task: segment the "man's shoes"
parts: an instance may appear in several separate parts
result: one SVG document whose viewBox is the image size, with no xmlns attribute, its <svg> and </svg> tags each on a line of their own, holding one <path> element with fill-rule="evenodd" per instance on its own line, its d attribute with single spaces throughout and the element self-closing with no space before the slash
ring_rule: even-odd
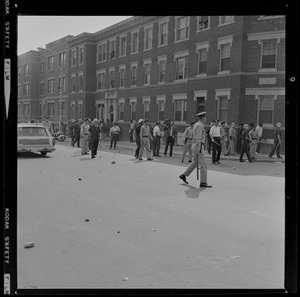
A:
<svg viewBox="0 0 300 297">
<path fill-rule="evenodd" d="M 187 161 L 190 163 L 193 161 L 191 160 Z"/>
<path fill-rule="evenodd" d="M 183 159 L 182 158 L 181 163 L 183 163 Z"/>
<path fill-rule="evenodd" d="M 161 155 L 156 155 L 156 157 L 161 157 Z"/>
<path fill-rule="evenodd" d="M 254 160 L 251 159 L 247 161 L 250 163 L 254 163 Z"/>
<path fill-rule="evenodd" d="M 171 157 L 172 157 L 172 155 L 168 155 Z"/>
<path fill-rule="evenodd" d="M 187 185 L 188 183 L 186 180 L 186 176 L 182 174 L 182 175 L 179 176 L 179 178 L 183 180 Z"/>
<path fill-rule="evenodd" d="M 138 159 L 141 161 L 144 159 L 140 158 Z"/>
<path fill-rule="evenodd" d="M 278 159 L 282 159 L 282 157 L 280 156 L 278 157 L 276 158 Z"/>
<path fill-rule="evenodd" d="M 217 165 L 217 163 L 216 162 L 212 162 L 212 164 Z"/>
<path fill-rule="evenodd" d="M 239 162 L 246 162 L 244 160 L 240 160 Z"/>
<path fill-rule="evenodd" d="M 152 158 L 148 158 L 147 161 L 152 161 L 153 159 Z"/>
<path fill-rule="evenodd" d="M 229 156 L 229 154 L 224 154 L 224 156 Z"/>
<path fill-rule="evenodd" d="M 213 187 L 211 186 L 213 185 L 209 185 L 206 183 L 202 183 L 201 182 L 200 187 L 209 188 Z"/>
<path fill-rule="evenodd" d="M 216 161 L 217 164 L 222 164 L 218 161 Z"/>
<path fill-rule="evenodd" d="M 269 155 L 268 157 L 272 159 L 273 159 L 273 157 Z"/>
</svg>

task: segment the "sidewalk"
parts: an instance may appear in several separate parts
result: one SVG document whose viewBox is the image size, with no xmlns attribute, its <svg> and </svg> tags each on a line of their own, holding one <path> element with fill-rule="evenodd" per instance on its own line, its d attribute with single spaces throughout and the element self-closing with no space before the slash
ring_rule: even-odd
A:
<svg viewBox="0 0 300 297">
<path fill-rule="evenodd" d="M 269 158 L 267 154 L 259 154 L 254 157 L 256 157 L 255 162 L 277 163 L 279 162 L 284 164 L 285 160 L 285 155 L 281 154 L 282 159 L 277 159 L 277 157 L 273 155 L 273 159 Z M 130 149 L 135 150 L 136 148 L 136 144 L 135 142 L 123 141 L 118 141 L 117 144 L 117 149 Z M 179 157 L 181 157 L 183 149 L 183 145 L 173 146 L 173 155 Z M 224 160 L 230 160 L 239 161 L 239 154 L 227 156 L 222 155 L 221 153 L 221 159 Z M 100 145 L 109 148 L 110 144 L 110 140 L 106 139 L 105 141 L 99 141 L 99 148 L 101 146 Z M 160 147 L 160 154 L 163 156 L 165 145 L 162 144 Z M 206 151 L 205 151 L 207 159 L 211 159 L 213 157 Z M 246 154 L 244 154 L 244 160 L 248 159 L 247 158 Z M 186 161 L 188 158 L 188 152 L 185 157 Z M 169 154 L 169 150 L 168 148 L 168 152 Z"/>
</svg>

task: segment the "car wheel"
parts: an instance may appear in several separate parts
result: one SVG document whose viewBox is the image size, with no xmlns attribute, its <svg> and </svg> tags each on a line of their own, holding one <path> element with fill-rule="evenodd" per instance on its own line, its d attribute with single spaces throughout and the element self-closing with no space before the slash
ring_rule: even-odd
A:
<svg viewBox="0 0 300 297">
<path fill-rule="evenodd" d="M 47 152 L 41 152 L 41 154 L 42 156 L 46 156 Z"/>
</svg>

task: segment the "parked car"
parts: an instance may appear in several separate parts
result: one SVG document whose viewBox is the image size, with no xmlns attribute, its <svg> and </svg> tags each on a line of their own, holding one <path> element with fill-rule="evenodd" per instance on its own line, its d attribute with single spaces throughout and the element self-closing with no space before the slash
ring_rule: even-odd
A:
<svg viewBox="0 0 300 297">
<path fill-rule="evenodd" d="M 44 156 L 49 152 L 53 152 L 55 149 L 55 140 L 47 128 L 40 124 L 28 123 L 19 123 L 17 127 L 18 145 L 17 152 L 40 152 Z"/>
</svg>

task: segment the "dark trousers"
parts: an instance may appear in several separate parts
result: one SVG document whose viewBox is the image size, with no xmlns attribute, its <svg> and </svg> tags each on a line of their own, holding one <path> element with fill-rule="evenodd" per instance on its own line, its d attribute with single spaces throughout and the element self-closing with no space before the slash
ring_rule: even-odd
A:
<svg viewBox="0 0 300 297">
<path fill-rule="evenodd" d="M 244 153 L 246 153 L 249 163 L 251 160 L 249 149 L 249 145 L 248 141 L 242 141 L 241 144 L 240 160 L 241 161 L 243 161 L 243 157 Z"/>
<path fill-rule="evenodd" d="M 165 148 L 164 155 L 167 155 L 167 153 L 169 145 L 170 145 L 170 156 L 172 156 L 172 154 L 174 143 L 175 142 L 173 137 L 171 136 L 167 136 L 166 140 L 166 144 Z"/>
<path fill-rule="evenodd" d="M 273 155 L 276 151 L 277 157 L 278 159 L 280 156 L 280 145 L 279 141 L 276 141 L 275 139 L 273 147 L 269 155 L 269 156 L 273 156 Z"/>
<path fill-rule="evenodd" d="M 156 136 L 154 137 L 153 146 L 153 154 L 154 156 L 158 156 L 159 155 L 160 145 L 160 138 L 162 137 L 158 136 Z"/>
<path fill-rule="evenodd" d="M 133 142 L 133 134 L 134 130 L 130 129 L 130 134 L 129 132 L 130 136 L 130 142 Z"/>
<path fill-rule="evenodd" d="M 137 147 L 135 153 L 135 157 L 139 158 L 137 157 L 139 157 L 139 153 L 141 144 L 140 141 L 140 137 L 136 137 L 136 141 Z"/>
<path fill-rule="evenodd" d="M 110 143 L 110 147 L 111 149 L 113 144 L 114 146 L 114 148 L 116 148 L 116 144 L 118 140 L 118 135 L 116 134 L 112 134 Z"/>
<path fill-rule="evenodd" d="M 220 137 L 214 137 L 214 141 L 216 142 L 212 142 L 212 162 L 218 162 L 220 160 L 221 150 Z"/>
<path fill-rule="evenodd" d="M 78 136 L 72 137 L 72 147 L 73 145 L 74 147 L 77 142 L 77 147 L 80 147 L 80 135 Z"/>
<path fill-rule="evenodd" d="M 207 149 L 209 154 L 211 154 L 212 144 L 212 142 L 210 136 L 208 136 L 207 139 Z"/>
<path fill-rule="evenodd" d="M 93 157 L 98 154 L 97 153 L 99 139 L 91 139 L 90 141 L 91 153 L 91 157 Z"/>
</svg>

